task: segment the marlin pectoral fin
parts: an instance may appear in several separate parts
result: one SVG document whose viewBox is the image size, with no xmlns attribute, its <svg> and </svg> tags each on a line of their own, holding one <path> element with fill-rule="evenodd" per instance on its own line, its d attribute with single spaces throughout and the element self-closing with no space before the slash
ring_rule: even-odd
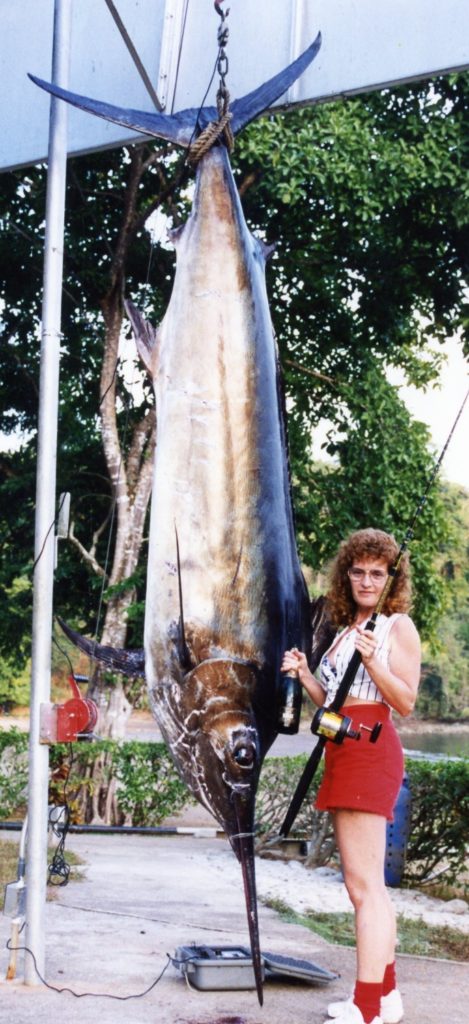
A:
<svg viewBox="0 0 469 1024">
<path fill-rule="evenodd" d="M 312 673 L 317 668 L 322 657 L 332 642 L 336 633 L 336 628 L 329 617 L 327 599 L 322 595 L 311 601 L 311 611 L 312 643 L 310 656 L 308 659 L 309 666 Z"/>
<path fill-rule="evenodd" d="M 64 621 L 57 617 L 58 622 L 65 635 L 81 650 L 97 661 L 115 671 L 133 677 L 145 677 L 145 657 L 143 649 L 127 650 L 114 648 L 102 645 L 83 636 L 69 627 Z"/>
<path fill-rule="evenodd" d="M 124 304 L 132 327 L 139 355 L 143 362 L 151 377 L 153 377 L 156 371 L 155 362 L 157 343 L 157 331 L 142 315 L 130 300 L 126 300 Z"/>
<path fill-rule="evenodd" d="M 54 84 L 49 83 L 29 73 L 29 78 L 38 86 L 53 95 L 83 110 L 105 119 L 149 136 L 165 139 L 183 147 L 189 147 L 195 135 L 218 117 L 217 109 L 213 107 L 195 108 L 188 109 L 169 115 L 122 108 L 67 91 Z M 309 48 L 286 68 L 261 86 L 244 97 L 234 101 L 231 107 L 232 117 L 231 128 L 235 134 L 270 106 L 290 87 L 317 55 L 321 45 L 321 34 L 319 33 Z"/>
</svg>

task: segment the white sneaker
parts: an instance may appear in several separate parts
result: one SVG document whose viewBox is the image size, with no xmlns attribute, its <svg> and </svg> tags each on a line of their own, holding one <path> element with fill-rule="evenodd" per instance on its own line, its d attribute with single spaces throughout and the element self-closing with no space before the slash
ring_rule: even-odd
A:
<svg viewBox="0 0 469 1024">
<path fill-rule="evenodd" d="M 334 1016 L 338 1024 L 364 1024 L 363 1016 L 358 1006 L 350 999 L 344 1001 L 330 1004 L 328 1011 L 329 1016 Z M 377 1015 L 370 1024 L 383 1024 L 383 1019 Z M 334 1008 L 336 1012 L 332 1015 L 329 1011 Z"/>
<path fill-rule="evenodd" d="M 398 1024 L 403 1019 L 404 1013 L 402 999 L 400 992 L 397 988 L 381 998 L 380 1014 L 383 1024 Z M 345 1006 L 353 1003 L 353 996 L 347 1000 L 330 1003 L 327 1010 L 329 1018 L 338 1018 L 342 1017 Z"/>
<path fill-rule="evenodd" d="M 404 1013 L 402 998 L 400 991 L 396 988 L 381 998 L 381 1004 L 380 1013 L 384 1024 L 398 1024 L 403 1019 Z"/>
</svg>

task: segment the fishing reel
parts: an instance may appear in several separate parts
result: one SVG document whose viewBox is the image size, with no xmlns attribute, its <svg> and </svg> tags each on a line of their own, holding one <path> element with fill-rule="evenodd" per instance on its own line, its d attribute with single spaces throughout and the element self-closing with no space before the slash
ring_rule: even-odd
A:
<svg viewBox="0 0 469 1024">
<path fill-rule="evenodd" d="M 357 741 L 361 739 L 362 730 L 370 733 L 369 742 L 376 743 L 382 730 L 382 723 L 378 722 L 372 727 L 367 726 L 361 723 L 358 730 L 352 729 L 352 718 L 333 711 L 326 707 L 321 707 L 316 711 L 311 724 L 311 731 L 315 734 L 323 737 L 339 745 L 347 738 Z"/>
</svg>

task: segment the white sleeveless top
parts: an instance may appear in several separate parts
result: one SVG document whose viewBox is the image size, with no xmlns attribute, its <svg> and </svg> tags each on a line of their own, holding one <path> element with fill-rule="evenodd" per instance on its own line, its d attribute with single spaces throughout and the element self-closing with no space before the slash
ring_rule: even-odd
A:
<svg viewBox="0 0 469 1024">
<path fill-rule="evenodd" d="M 329 706 L 332 702 L 348 665 L 355 650 L 356 629 L 347 627 L 336 636 L 331 646 L 320 661 L 320 683 L 325 692 L 325 706 Z M 379 613 L 375 627 L 374 634 L 378 641 L 376 655 L 381 664 L 388 668 L 391 630 L 396 620 L 401 617 L 401 613 L 395 613 L 389 617 Z M 371 678 L 362 662 L 356 674 L 355 679 L 349 691 L 349 696 L 367 701 L 387 703 Z M 328 654 L 334 650 L 336 662 L 332 665 L 329 661 Z"/>
</svg>

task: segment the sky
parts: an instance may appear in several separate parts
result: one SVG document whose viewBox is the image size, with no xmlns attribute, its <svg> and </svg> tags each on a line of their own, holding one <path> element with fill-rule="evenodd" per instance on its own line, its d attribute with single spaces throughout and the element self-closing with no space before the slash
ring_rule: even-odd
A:
<svg viewBox="0 0 469 1024">
<path fill-rule="evenodd" d="M 439 385 L 424 391 L 403 385 L 403 375 L 399 370 L 389 374 L 389 379 L 399 387 L 400 395 L 405 402 L 413 418 L 423 422 L 429 427 L 436 457 L 442 451 L 469 388 L 469 364 L 463 355 L 461 346 L 457 339 L 449 339 L 443 347 L 446 357 L 440 377 Z M 440 472 L 443 478 L 464 487 L 469 491 L 469 398 L 468 398 L 444 458 Z M 328 424 L 324 423 L 316 430 L 313 442 L 313 454 L 324 461 L 325 455 L 320 445 L 325 439 Z"/>
<path fill-rule="evenodd" d="M 439 455 L 445 444 L 457 415 L 469 388 L 469 364 L 463 355 L 460 343 L 455 339 L 449 339 L 443 348 L 447 356 L 440 378 L 440 387 L 423 392 L 414 388 L 400 387 L 400 393 L 413 417 L 427 424 L 431 432 L 433 442 Z M 469 492 L 469 398 L 468 398 L 444 458 L 441 471 L 443 476 L 451 482 L 463 485 Z"/>
</svg>

